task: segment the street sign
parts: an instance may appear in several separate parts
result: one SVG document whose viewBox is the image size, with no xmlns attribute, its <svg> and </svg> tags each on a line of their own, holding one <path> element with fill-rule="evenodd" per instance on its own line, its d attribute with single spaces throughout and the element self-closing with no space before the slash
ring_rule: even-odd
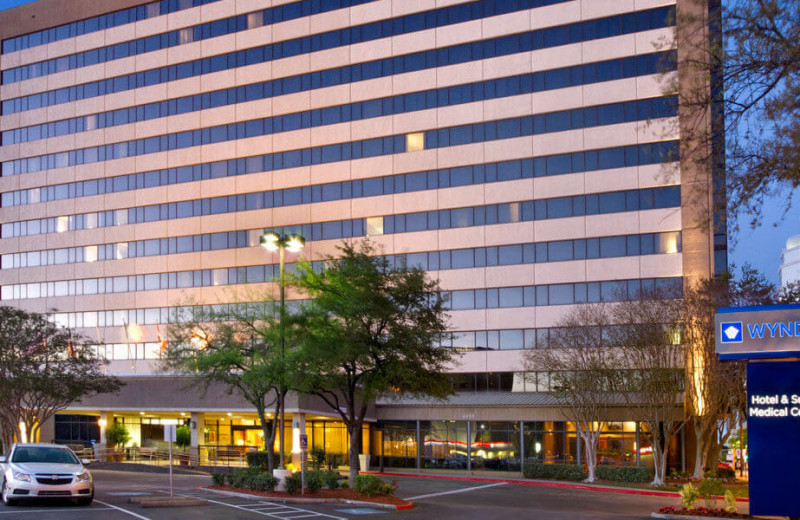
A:
<svg viewBox="0 0 800 520">
<path fill-rule="evenodd" d="M 171 442 L 173 443 L 177 441 L 177 425 L 171 424 L 165 424 L 164 427 L 164 442 Z"/>
<path fill-rule="evenodd" d="M 299 437 L 299 444 L 300 450 L 304 451 L 308 449 L 308 436 L 305 434 L 300 434 Z"/>
</svg>

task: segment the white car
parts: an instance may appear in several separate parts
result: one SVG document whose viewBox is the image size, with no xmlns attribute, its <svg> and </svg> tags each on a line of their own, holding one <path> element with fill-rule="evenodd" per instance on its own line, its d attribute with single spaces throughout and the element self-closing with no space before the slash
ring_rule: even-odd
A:
<svg viewBox="0 0 800 520">
<path fill-rule="evenodd" d="M 89 505 L 95 496 L 92 475 L 82 464 L 88 464 L 89 460 L 80 460 L 73 451 L 64 445 L 31 443 L 32 444 L 14 444 L 5 456 L 0 457 L 0 464 L 3 468 L 2 501 L 7 506 L 15 505 L 20 500 L 37 499 L 68 498 L 75 499 L 79 505 Z"/>
</svg>

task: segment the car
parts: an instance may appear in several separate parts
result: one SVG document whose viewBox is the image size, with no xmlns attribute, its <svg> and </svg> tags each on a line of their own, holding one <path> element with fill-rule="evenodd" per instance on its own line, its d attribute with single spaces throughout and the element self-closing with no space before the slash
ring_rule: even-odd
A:
<svg viewBox="0 0 800 520">
<path fill-rule="evenodd" d="M 83 466 L 90 461 L 79 459 L 71 449 L 62 445 L 38 443 L 29 443 L 25 444 L 13 444 L 8 453 L 0 458 L 0 464 L 3 468 L 2 501 L 7 506 L 15 505 L 21 500 L 31 500 L 61 498 L 75 499 L 79 505 L 90 505 L 94 497 L 94 483 L 90 472 Z"/>
</svg>

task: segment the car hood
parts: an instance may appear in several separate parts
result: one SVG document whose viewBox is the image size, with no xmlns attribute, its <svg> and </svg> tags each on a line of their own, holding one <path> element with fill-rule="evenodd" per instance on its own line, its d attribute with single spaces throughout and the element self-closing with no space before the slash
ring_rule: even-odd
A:
<svg viewBox="0 0 800 520">
<path fill-rule="evenodd" d="M 55 463 L 11 463 L 10 465 L 14 470 L 32 474 L 43 473 L 57 473 L 61 474 L 70 473 L 80 473 L 83 469 L 82 465 L 78 464 L 69 464 L 63 463 L 59 464 Z"/>
</svg>

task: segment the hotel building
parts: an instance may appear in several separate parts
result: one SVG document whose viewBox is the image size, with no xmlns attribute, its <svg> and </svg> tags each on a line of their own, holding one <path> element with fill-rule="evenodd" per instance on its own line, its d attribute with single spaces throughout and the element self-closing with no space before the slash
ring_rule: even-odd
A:
<svg viewBox="0 0 800 520">
<path fill-rule="evenodd" d="M 582 459 L 575 429 L 553 403 L 546 373 L 522 373 L 524 349 L 547 348 L 550 331 L 575 304 L 636 297 L 643 288 L 681 289 L 686 281 L 719 273 L 726 265 L 725 235 L 714 235 L 712 171 L 682 156 L 679 140 L 687 125 L 710 125 L 678 107 L 684 89 L 701 81 L 685 65 L 692 56 L 674 41 L 676 12 L 709 17 L 691 0 L 57 0 L 39 1 L 0 12 L 1 68 L 0 304 L 48 314 L 97 342 L 108 371 L 127 382 L 119 395 L 101 395 L 76 404 L 44 428 L 43 440 L 73 443 L 101 440 L 98 422 L 124 421 L 139 447 L 158 445 L 165 422 L 191 424 L 193 445 L 207 455 L 256 446 L 261 442 L 253 407 L 217 387 L 204 394 L 159 371 L 160 344 L 173 309 L 181 304 L 229 304 L 250 289 L 267 289 L 277 274 L 278 257 L 257 246 L 264 231 L 297 232 L 306 238 L 305 259 L 334 254 L 342 239 L 368 237 L 394 259 L 425 267 L 450 295 L 452 345 L 464 354 L 451 373 L 457 395 L 444 404 L 409 400 L 376 403 L 362 450 L 383 466 L 518 469 L 521 456 L 573 463 Z M 346 433 L 336 415 L 309 396 L 289 395 L 285 431 L 306 430 L 310 446 L 344 459 Z M 600 444 L 604 462 L 643 463 L 648 436 L 621 408 Z"/>
</svg>

